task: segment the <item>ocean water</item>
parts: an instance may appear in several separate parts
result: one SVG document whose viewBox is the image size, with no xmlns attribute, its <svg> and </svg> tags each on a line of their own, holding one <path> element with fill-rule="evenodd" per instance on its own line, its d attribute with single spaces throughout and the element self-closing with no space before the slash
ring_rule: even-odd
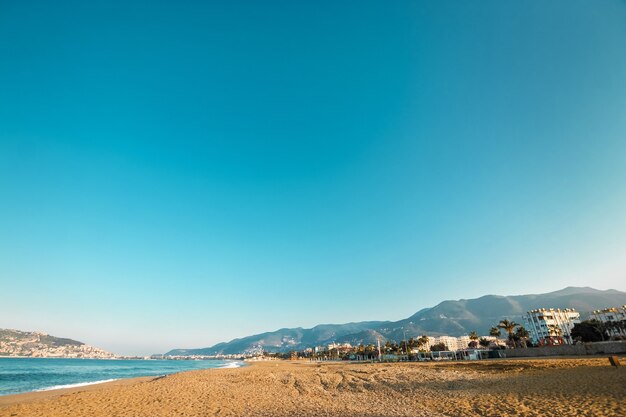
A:
<svg viewBox="0 0 626 417">
<path fill-rule="evenodd" d="M 80 386 L 126 378 L 145 376 L 160 376 L 183 371 L 200 369 L 234 367 L 242 366 L 244 362 L 234 361 L 212 360 L 112 360 L 90 359 L 36 358 L 0 358 L 0 396 L 28 392 Z"/>
</svg>

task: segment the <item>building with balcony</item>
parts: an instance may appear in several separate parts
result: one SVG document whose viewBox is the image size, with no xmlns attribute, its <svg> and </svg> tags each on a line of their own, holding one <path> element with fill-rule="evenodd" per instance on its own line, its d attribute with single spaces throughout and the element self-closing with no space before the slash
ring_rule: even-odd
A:
<svg viewBox="0 0 626 417">
<path fill-rule="evenodd" d="M 589 318 L 599 321 L 607 325 L 607 331 L 610 336 L 622 336 L 626 335 L 626 330 L 624 327 L 624 323 L 626 320 L 626 305 L 621 307 L 615 307 L 598 310 L 594 310 L 591 314 Z"/>
<path fill-rule="evenodd" d="M 580 315 L 575 309 L 566 309 L 542 308 L 529 311 L 523 318 L 524 326 L 528 332 L 533 343 L 543 345 L 559 345 L 572 343 L 571 331 L 575 324 L 580 323 Z"/>
</svg>

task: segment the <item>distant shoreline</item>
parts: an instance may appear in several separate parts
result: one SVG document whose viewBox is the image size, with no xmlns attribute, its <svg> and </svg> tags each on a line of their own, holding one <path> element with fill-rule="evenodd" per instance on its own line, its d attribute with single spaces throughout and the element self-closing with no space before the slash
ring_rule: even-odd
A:
<svg viewBox="0 0 626 417">
<path fill-rule="evenodd" d="M 75 357 L 53 356 L 46 357 L 34 356 L 12 356 L 0 355 L 0 359 L 5 358 L 28 359 L 86 359 L 109 360 L 120 360 L 124 358 L 113 358 L 107 357 L 109 358 L 85 357 Z M 136 360 L 142 360 L 144 359 L 136 358 Z"/>
</svg>

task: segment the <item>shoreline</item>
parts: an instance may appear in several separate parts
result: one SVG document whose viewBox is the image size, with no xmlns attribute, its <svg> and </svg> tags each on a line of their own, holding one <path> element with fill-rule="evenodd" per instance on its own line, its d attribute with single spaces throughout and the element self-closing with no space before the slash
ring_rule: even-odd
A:
<svg viewBox="0 0 626 417">
<path fill-rule="evenodd" d="M 17 359 L 82 359 L 109 360 L 122 360 L 122 358 L 112 358 L 108 357 L 104 358 L 100 357 L 75 357 L 53 356 L 48 356 L 44 357 L 38 356 L 19 356 L 15 355 L 15 356 L 0 355 L 0 359 L 6 358 Z M 143 360 L 142 358 L 137 360 Z"/>
<path fill-rule="evenodd" d="M 610 366 L 606 357 L 601 358 L 499 359 L 480 361 L 448 362 L 354 363 L 338 362 L 280 361 L 254 362 L 239 368 L 219 368 L 185 371 L 159 378 L 151 377 L 132 378 L 81 387 L 12 395 L 0 397 L 0 417 L 61 416 L 90 417 L 151 415 L 156 417 L 177 415 L 191 417 L 210 416 L 270 416 L 283 417 L 296 415 L 311 416 L 406 416 L 427 417 L 447 415 L 507 416 L 512 415 L 539 416 L 552 415 L 626 416 L 626 367 L 616 369 Z"/>
<path fill-rule="evenodd" d="M 132 385 L 132 384 L 145 382 L 161 378 L 164 376 L 153 377 L 145 376 L 140 377 L 135 377 L 118 379 L 113 381 L 98 382 L 86 385 L 64 388 L 58 388 L 46 390 L 32 391 L 22 393 L 0 396 L 0 411 L 4 407 L 41 400 L 44 400 L 71 394 L 88 391 L 95 391 L 101 389 L 105 389 L 108 387 Z"/>
<path fill-rule="evenodd" d="M 214 367 L 194 369 L 186 369 L 174 372 L 151 375 L 138 375 L 98 380 L 94 381 L 78 381 L 65 384 L 46 386 L 29 391 L 0 395 L 0 408 L 4 404 L 10 404 L 13 397 L 16 397 L 17 401 L 22 402 L 21 397 L 36 398 L 38 394 L 55 393 L 59 392 L 64 393 L 70 393 L 76 391 L 83 391 L 97 386 L 97 387 L 124 381 L 141 380 L 147 379 L 150 380 L 157 380 L 169 376 L 181 373 L 198 371 L 224 369 L 234 369 L 248 366 L 247 362 L 234 360 L 223 360 L 224 364 L 219 367 Z M 8 358 L 31 359 L 67 359 L 90 360 L 95 358 L 58 358 L 54 357 L 46 358 L 18 357 L 8 357 Z M 48 397 L 47 394 L 41 397 Z M 0 356 L 0 359 L 4 358 Z"/>
<path fill-rule="evenodd" d="M 4 407 L 41 400 L 64 396 L 87 391 L 95 391 L 112 387 L 126 386 L 156 381 L 176 375 L 208 371 L 241 369 L 253 365 L 250 363 L 244 363 L 241 361 L 243 365 L 234 367 L 227 366 L 218 368 L 211 368 L 186 370 L 164 375 L 150 376 L 138 376 L 98 382 L 88 383 L 84 385 L 61 388 L 57 388 L 37 390 L 14 394 L 4 395 L 0 396 L 0 412 Z"/>
<path fill-rule="evenodd" d="M 22 397 L 27 400 L 52 397 L 84 391 L 91 391 L 100 387 L 132 384 L 134 380 L 138 383 L 160 379 L 175 375 L 204 371 L 236 369 L 252 366 L 256 364 L 268 364 L 275 363 L 299 365 L 317 365 L 322 364 L 328 366 L 343 364 L 350 365 L 377 365 L 412 364 L 428 366 L 442 366 L 460 364 L 474 364 L 500 362 L 526 362 L 552 360 L 602 359 L 608 357 L 604 355 L 594 355 L 576 356 L 572 355 L 548 358 L 542 357 L 491 358 L 478 361 L 373 361 L 317 361 L 301 360 L 293 361 L 287 360 L 257 361 L 238 361 L 232 360 L 233 363 L 242 363 L 238 366 L 225 366 L 217 368 L 192 369 L 161 375 L 136 376 L 99 381 L 87 382 L 80 382 L 63 387 L 63 386 L 38 389 L 31 391 L 5 395 L 0 395 L 0 407 L 7 404 L 13 404 L 12 399 L 16 399 L 15 403 L 23 402 Z M 91 358 L 44 358 L 48 359 L 93 359 Z M 621 361 L 626 362 L 626 358 L 622 356 Z M 20 357 L 29 360 L 32 357 Z"/>
</svg>

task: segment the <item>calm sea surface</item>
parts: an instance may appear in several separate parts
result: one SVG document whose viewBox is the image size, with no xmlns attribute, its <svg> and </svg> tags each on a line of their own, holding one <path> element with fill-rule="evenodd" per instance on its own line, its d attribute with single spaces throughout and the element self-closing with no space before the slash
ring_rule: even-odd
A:
<svg viewBox="0 0 626 417">
<path fill-rule="evenodd" d="M 154 376 L 165 375 L 188 370 L 242 366 L 242 362 L 235 361 L 203 360 L 194 361 L 190 360 L 110 360 L 88 359 L 34 358 L 0 358 L 0 395 L 6 395 L 33 391 L 63 388 L 119 379 L 143 376 Z"/>
</svg>

